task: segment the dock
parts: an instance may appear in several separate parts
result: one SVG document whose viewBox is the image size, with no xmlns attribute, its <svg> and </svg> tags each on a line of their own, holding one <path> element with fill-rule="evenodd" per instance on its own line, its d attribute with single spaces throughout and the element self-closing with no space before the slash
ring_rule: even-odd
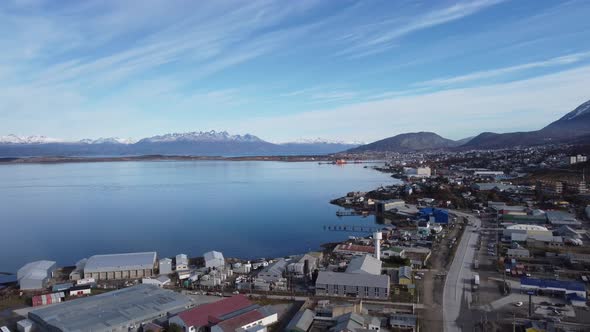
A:
<svg viewBox="0 0 590 332">
<path fill-rule="evenodd" d="M 323 226 L 325 231 L 332 231 L 351 232 L 374 233 L 382 230 L 382 226 L 374 225 L 325 225 Z"/>
</svg>

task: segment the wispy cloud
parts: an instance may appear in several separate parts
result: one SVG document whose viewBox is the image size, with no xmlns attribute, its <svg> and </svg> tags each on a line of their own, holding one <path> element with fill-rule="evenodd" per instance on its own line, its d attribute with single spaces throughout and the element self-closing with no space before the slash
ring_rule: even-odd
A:
<svg viewBox="0 0 590 332">
<path fill-rule="evenodd" d="M 469 82 L 502 76 L 532 69 L 545 68 L 575 64 L 590 58 L 590 52 L 580 52 L 553 58 L 546 60 L 533 62 L 490 70 L 479 71 L 463 75 L 451 77 L 433 79 L 415 84 L 417 86 L 427 87 L 438 86 L 444 86 Z"/>
<path fill-rule="evenodd" d="M 454 21 L 472 15 L 506 0 L 476 0 L 478 1 L 460 2 L 450 6 L 429 11 L 424 14 L 412 16 L 408 19 L 403 18 L 404 14 L 394 17 L 387 17 L 379 22 L 366 25 L 359 28 L 356 33 L 347 35 L 346 42 L 352 42 L 352 46 L 340 52 L 339 55 L 346 55 L 352 58 L 361 57 L 385 51 L 394 46 L 396 40 L 411 33 Z"/>
</svg>

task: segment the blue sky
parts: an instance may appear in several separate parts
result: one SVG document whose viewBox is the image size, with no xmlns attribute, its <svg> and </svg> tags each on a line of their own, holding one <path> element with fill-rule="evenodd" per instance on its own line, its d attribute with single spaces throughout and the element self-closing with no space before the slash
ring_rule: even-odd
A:
<svg viewBox="0 0 590 332">
<path fill-rule="evenodd" d="M 158 0 L 94 1 L 4 0 L 0 6 L 0 134 L 39 135 L 69 139 L 117 136 L 139 138 L 164 133 L 217 129 L 241 134 L 250 133 L 274 142 L 316 137 L 366 142 L 410 131 L 434 131 L 448 138 L 459 139 L 484 131 L 505 132 L 540 128 L 590 98 L 590 1 L 512 1 L 490 0 L 466 1 L 332 1 L 310 0 L 286 1 L 182 1 Z"/>
</svg>

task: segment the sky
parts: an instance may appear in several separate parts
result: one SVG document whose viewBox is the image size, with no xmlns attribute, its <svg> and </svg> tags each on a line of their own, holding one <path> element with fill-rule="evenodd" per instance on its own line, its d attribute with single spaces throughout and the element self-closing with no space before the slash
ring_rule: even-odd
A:
<svg viewBox="0 0 590 332">
<path fill-rule="evenodd" d="M 368 142 L 406 132 L 432 131 L 451 139 L 462 139 L 485 131 L 504 132 L 540 129 L 590 98 L 590 1 L 487 0 L 465 1 L 363 1 L 287 0 L 283 1 L 101 0 L 4 0 L 0 4 L 0 135 L 41 135 L 66 139 L 109 137 L 140 138 L 175 132 L 222 130 L 235 134 L 251 133 L 274 143 L 317 137 L 335 140 Z"/>
</svg>

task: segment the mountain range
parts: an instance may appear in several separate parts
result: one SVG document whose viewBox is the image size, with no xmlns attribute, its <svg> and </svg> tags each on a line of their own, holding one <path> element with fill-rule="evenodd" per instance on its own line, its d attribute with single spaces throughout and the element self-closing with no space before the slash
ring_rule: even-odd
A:
<svg viewBox="0 0 590 332">
<path fill-rule="evenodd" d="M 174 133 L 144 138 L 139 140 L 115 138 L 84 139 L 76 141 L 68 141 L 42 136 L 33 136 L 21 137 L 14 135 L 0 136 L 0 157 L 47 156 L 109 156 L 132 155 L 190 155 L 213 156 L 241 156 L 264 155 L 319 155 L 335 153 L 355 147 L 359 144 L 317 139 L 278 144 L 270 143 L 250 134 L 240 135 L 232 135 L 224 131 L 198 131 L 200 132 Z"/>
<path fill-rule="evenodd" d="M 377 152 L 405 152 L 453 149 L 470 150 L 507 148 L 517 146 L 531 146 L 552 143 L 570 143 L 585 144 L 590 143 L 590 101 L 587 101 L 569 113 L 539 130 L 526 132 L 500 133 L 485 132 L 475 136 L 456 141 L 444 138 L 435 133 L 429 132 L 407 133 L 401 134 L 348 150 L 349 153 Z"/>
<path fill-rule="evenodd" d="M 381 152 L 406 152 L 440 150 L 467 150 L 498 149 L 519 146 L 531 146 L 552 143 L 563 143 L 586 144 L 590 143 L 590 101 L 587 101 L 561 118 L 536 131 L 505 133 L 484 132 L 476 136 L 458 140 L 451 140 L 430 132 L 404 133 L 368 144 L 352 143 L 316 139 L 277 144 L 265 141 L 251 134 L 239 135 L 232 135 L 224 131 L 213 131 L 164 134 L 137 140 L 116 138 L 85 139 L 77 141 L 67 141 L 41 136 L 20 137 L 15 135 L 0 136 L 0 157 L 49 156 L 111 156 L 134 155 L 182 155 L 205 156 L 257 156 L 280 155 L 321 155 L 341 152 L 354 153 Z"/>
</svg>

